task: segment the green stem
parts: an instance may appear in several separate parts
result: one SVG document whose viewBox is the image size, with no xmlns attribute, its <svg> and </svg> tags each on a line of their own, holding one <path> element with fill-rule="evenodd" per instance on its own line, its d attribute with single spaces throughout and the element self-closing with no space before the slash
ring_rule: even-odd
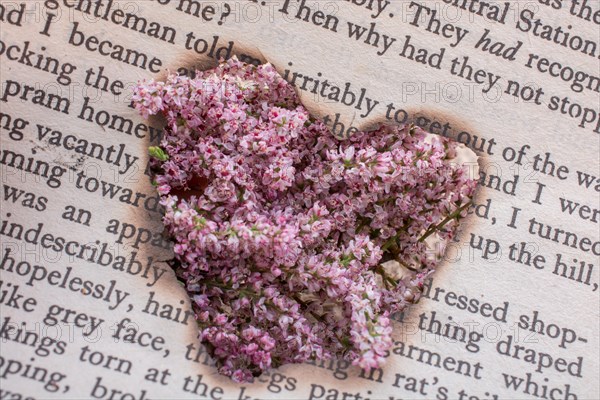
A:
<svg viewBox="0 0 600 400">
<path fill-rule="evenodd" d="M 458 208 L 451 214 L 438 224 L 434 226 L 429 228 L 425 233 L 418 241 L 422 242 L 426 239 L 432 234 L 439 230 L 450 221 L 457 218 L 461 213 L 465 209 L 473 204 L 470 202 Z"/>
<path fill-rule="evenodd" d="M 388 282 L 392 284 L 395 288 L 398 284 L 398 282 L 392 278 L 388 276 L 383 268 L 384 267 L 378 266 L 375 270 L 375 272 L 382 276 L 386 289 L 389 289 L 388 284 Z"/>
</svg>

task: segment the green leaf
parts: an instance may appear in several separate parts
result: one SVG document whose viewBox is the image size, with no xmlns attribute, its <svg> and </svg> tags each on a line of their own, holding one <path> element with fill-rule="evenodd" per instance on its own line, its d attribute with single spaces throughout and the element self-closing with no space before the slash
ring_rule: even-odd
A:
<svg viewBox="0 0 600 400">
<path fill-rule="evenodd" d="M 152 157 L 157 159 L 161 161 L 165 161 L 169 159 L 169 157 L 167 153 L 161 148 L 157 146 L 153 146 L 149 147 L 149 155 Z"/>
</svg>

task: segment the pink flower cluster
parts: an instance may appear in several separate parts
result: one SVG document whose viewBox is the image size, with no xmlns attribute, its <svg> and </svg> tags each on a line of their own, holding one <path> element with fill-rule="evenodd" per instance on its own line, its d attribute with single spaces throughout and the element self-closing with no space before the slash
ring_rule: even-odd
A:
<svg viewBox="0 0 600 400">
<path fill-rule="evenodd" d="M 390 315 L 417 301 L 425 278 L 433 271 L 441 252 L 431 248 L 432 238 L 443 244 L 452 238 L 459 220 L 464 217 L 476 185 L 461 166 L 452 162 L 457 146 L 443 137 L 430 135 L 417 127 L 383 126 L 372 132 L 360 132 L 346 140 L 338 140 L 322 122 L 312 118 L 300 103 L 294 89 L 268 64 L 257 67 L 232 59 L 209 71 L 198 71 L 195 78 L 170 75 L 166 83 L 153 81 L 140 83 L 134 93 L 134 105 L 145 116 L 162 113 L 169 123 L 160 146 L 151 148 L 156 184 L 166 211 L 164 222 L 175 243 L 178 276 L 186 283 L 200 332 L 200 339 L 217 363 L 220 372 L 238 381 L 248 381 L 272 366 L 340 356 L 367 370 L 381 365 L 392 343 Z"/>
</svg>

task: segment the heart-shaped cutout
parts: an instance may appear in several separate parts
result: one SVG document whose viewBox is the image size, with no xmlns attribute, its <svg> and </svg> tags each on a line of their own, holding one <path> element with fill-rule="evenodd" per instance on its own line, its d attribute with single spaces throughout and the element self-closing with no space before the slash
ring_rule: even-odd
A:
<svg viewBox="0 0 600 400">
<path fill-rule="evenodd" d="M 432 273 L 447 241 L 453 237 L 459 220 L 464 217 L 477 183 L 454 160 L 457 144 L 413 126 L 382 126 L 371 132 L 359 132 L 344 142 L 334 137 L 323 122 L 313 119 L 299 102 L 294 89 L 268 64 L 256 67 L 231 59 L 212 70 L 198 71 L 195 79 L 172 75 L 164 82 L 143 82 L 135 89 L 134 104 L 143 115 L 162 113 L 169 122 L 160 146 L 151 148 L 155 181 L 165 210 L 164 223 L 175 244 L 176 272 L 187 288 L 198 325 L 200 339 L 216 362 L 220 372 L 238 381 L 248 381 L 268 368 L 315 359 L 342 357 L 365 369 L 379 367 L 392 343 L 390 315 L 419 300 L 423 280 Z"/>
</svg>

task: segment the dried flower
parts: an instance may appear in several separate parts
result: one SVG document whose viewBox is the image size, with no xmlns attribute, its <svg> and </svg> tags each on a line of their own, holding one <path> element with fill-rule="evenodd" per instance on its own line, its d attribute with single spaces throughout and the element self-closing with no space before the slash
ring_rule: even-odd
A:
<svg viewBox="0 0 600 400">
<path fill-rule="evenodd" d="M 424 279 L 432 273 L 440 255 L 429 246 L 433 238 L 445 243 L 453 237 L 459 220 L 464 217 L 476 184 L 461 166 L 451 162 L 457 144 L 413 126 L 383 126 L 372 132 L 359 132 L 344 142 L 334 137 L 324 123 L 310 117 L 291 86 L 268 64 L 257 67 L 232 59 L 209 71 L 198 71 L 195 79 L 170 74 L 166 83 L 151 81 L 142 83 L 135 89 L 134 104 L 143 116 L 162 113 L 169 123 L 160 146 L 151 148 L 156 184 L 166 211 L 163 221 L 174 241 L 178 275 L 187 287 L 198 324 L 200 340 L 215 360 L 220 372 L 238 381 L 248 381 L 270 367 L 340 356 L 367 370 L 381 365 L 392 343 L 390 315 L 419 300 Z"/>
</svg>

